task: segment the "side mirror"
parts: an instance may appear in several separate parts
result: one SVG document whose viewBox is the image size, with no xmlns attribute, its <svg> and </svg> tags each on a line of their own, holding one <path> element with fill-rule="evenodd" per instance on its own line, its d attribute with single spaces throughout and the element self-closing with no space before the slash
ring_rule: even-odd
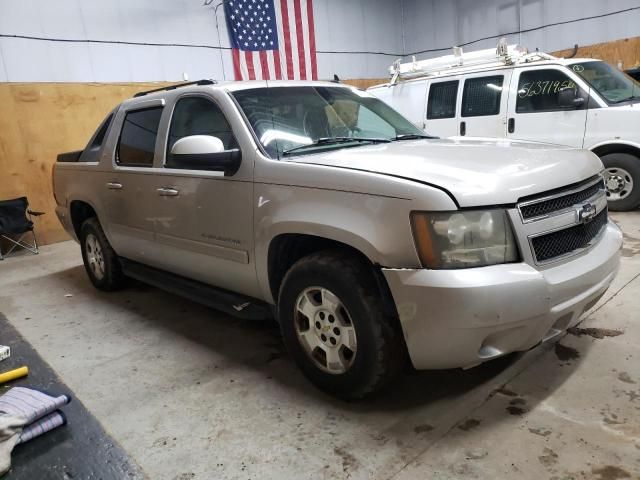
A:
<svg viewBox="0 0 640 480">
<path fill-rule="evenodd" d="M 218 171 L 222 171 L 227 176 L 235 174 L 239 168 L 241 163 L 241 152 L 239 148 L 225 150 L 223 143 L 220 139 L 214 136 L 204 135 L 194 135 L 181 138 L 175 142 L 170 152 L 167 156 L 165 167 L 169 168 L 197 170 Z"/>
<path fill-rule="evenodd" d="M 566 87 L 558 91 L 558 103 L 560 107 L 570 109 L 576 109 L 581 107 L 585 102 L 584 98 L 578 96 L 578 92 L 574 88 Z"/>
</svg>

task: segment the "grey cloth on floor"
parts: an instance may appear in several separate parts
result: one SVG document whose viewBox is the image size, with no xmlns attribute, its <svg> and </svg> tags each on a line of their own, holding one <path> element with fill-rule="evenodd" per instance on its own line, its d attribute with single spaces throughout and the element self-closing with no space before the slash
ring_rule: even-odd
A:
<svg viewBox="0 0 640 480">
<path fill-rule="evenodd" d="M 0 475 L 4 474 L 11 466 L 11 453 L 16 444 L 25 442 L 52 429 L 65 423 L 64 417 L 57 409 L 70 401 L 69 397 L 65 395 L 54 397 L 32 389 L 16 386 L 0 397 Z"/>
<path fill-rule="evenodd" d="M 25 426 L 20 436 L 18 443 L 24 443 L 53 429 L 65 424 L 66 420 L 61 411 L 55 411 Z"/>
<path fill-rule="evenodd" d="M 57 397 L 53 397 L 37 390 L 23 387 L 14 387 L 0 397 L 0 414 L 7 414 L 19 417 L 24 416 L 29 424 L 40 418 L 53 412 L 69 402 L 70 398 L 64 394 Z"/>
<path fill-rule="evenodd" d="M 11 453 L 14 447 L 19 441 L 21 433 L 26 421 L 24 417 L 22 418 L 15 417 L 8 415 L 0 415 L 0 476 L 1 476 L 8 471 L 11 465 Z"/>
</svg>

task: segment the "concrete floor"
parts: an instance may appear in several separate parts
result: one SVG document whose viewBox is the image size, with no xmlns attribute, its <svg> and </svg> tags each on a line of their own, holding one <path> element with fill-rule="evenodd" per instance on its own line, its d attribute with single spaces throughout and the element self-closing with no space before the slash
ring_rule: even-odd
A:
<svg viewBox="0 0 640 480">
<path fill-rule="evenodd" d="M 69 242 L 44 247 L 40 255 L 8 259 L 0 264 L 0 309 L 152 479 L 392 479 L 486 479 L 509 478 L 554 479 L 640 479 L 640 214 L 613 214 L 625 233 L 622 269 L 606 296 L 590 313 L 580 327 L 595 329 L 568 335 L 555 345 L 546 345 L 522 355 L 501 359 L 468 371 L 408 372 L 393 391 L 370 403 L 344 403 L 324 395 L 308 384 L 286 355 L 275 325 L 243 322 L 139 283 L 126 291 L 109 294 L 95 291 L 85 276 L 77 244 Z"/>
</svg>

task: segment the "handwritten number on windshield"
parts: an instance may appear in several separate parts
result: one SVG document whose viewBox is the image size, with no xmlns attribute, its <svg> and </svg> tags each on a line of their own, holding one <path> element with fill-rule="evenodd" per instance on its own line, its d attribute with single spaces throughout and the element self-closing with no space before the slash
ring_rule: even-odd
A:
<svg viewBox="0 0 640 480">
<path fill-rule="evenodd" d="M 567 88 L 576 89 L 576 84 L 570 80 L 558 81 L 547 81 L 539 80 L 541 81 L 530 82 L 523 84 L 518 91 L 519 98 L 523 99 L 523 98 L 541 95 L 549 95 L 556 94 L 561 90 Z"/>
</svg>

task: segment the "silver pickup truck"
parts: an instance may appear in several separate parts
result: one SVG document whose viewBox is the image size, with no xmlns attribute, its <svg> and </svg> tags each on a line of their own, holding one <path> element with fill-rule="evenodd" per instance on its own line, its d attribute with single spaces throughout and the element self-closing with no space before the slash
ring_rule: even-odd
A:
<svg viewBox="0 0 640 480">
<path fill-rule="evenodd" d="M 202 81 L 139 94 L 114 108 L 82 151 L 59 155 L 53 177 L 58 217 L 69 234 L 79 241 L 88 276 L 97 289 L 115 290 L 130 276 L 244 318 L 277 318 L 288 350 L 306 376 L 320 388 L 344 398 L 360 398 L 380 390 L 396 376 L 408 359 L 417 369 L 467 368 L 515 351 L 523 351 L 562 333 L 602 296 L 618 271 L 622 234 L 608 217 L 601 161 L 585 150 L 514 141 L 444 140 L 429 137 L 394 110 L 366 92 L 331 82 L 253 82 L 221 83 Z"/>
</svg>

